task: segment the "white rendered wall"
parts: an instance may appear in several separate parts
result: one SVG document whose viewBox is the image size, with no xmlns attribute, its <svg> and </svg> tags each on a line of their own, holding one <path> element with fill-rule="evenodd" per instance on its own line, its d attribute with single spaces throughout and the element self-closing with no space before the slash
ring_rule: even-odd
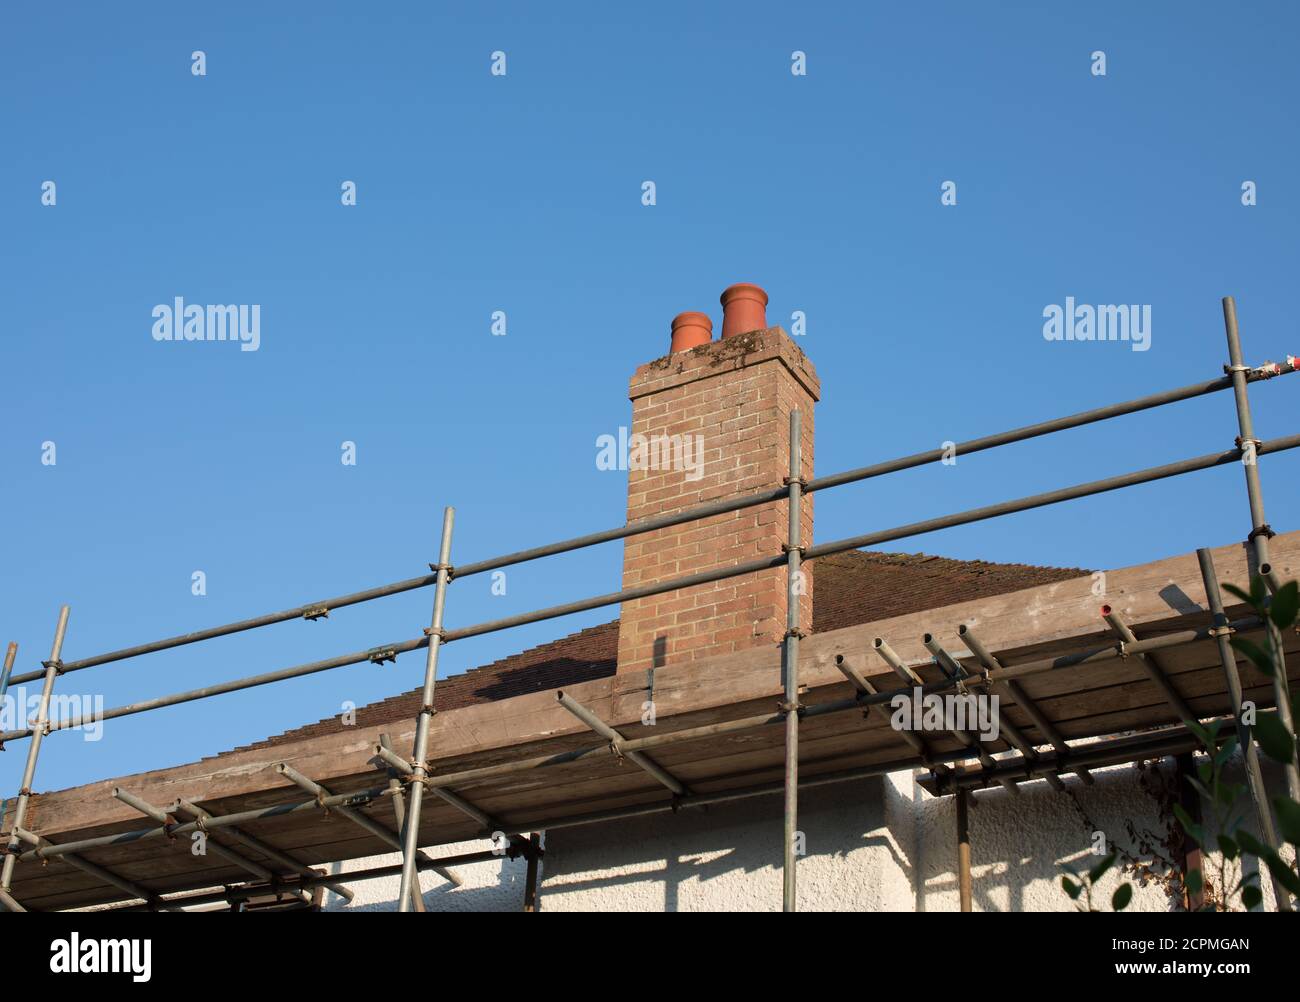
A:
<svg viewBox="0 0 1300 1002">
<path fill-rule="evenodd" d="M 540 911 L 777 911 L 781 905 L 781 797 L 770 796 L 723 805 L 547 833 L 541 872 Z M 910 771 L 801 792 L 799 829 L 805 833 L 807 854 L 798 865 L 800 910 L 842 911 L 958 911 L 954 801 L 922 792 Z M 997 787 L 976 793 L 970 815 L 974 910 L 979 911 L 1058 911 L 1075 907 L 1061 888 L 1059 862 L 1085 869 L 1098 859 L 1091 852 L 1093 824 L 1112 842 L 1135 849 L 1127 825 L 1162 838 L 1168 826 L 1157 801 L 1140 786 L 1135 765 L 1094 771 L 1095 786 L 1067 775 L 1068 795 L 1054 792 L 1042 781 L 1023 784 L 1017 796 Z M 420 874 L 429 911 L 521 911 L 527 862 L 504 859 L 456 867 L 466 884 L 456 889 L 432 872 Z M 354 883 L 355 899 L 349 904 L 327 891 L 326 911 L 395 910 L 398 877 Z M 1135 885 L 1130 910 L 1165 911 L 1175 907 L 1157 880 L 1140 887 L 1135 877 L 1115 870 L 1108 874 L 1100 888 L 1103 909 L 1121 878 Z M 396 853 L 334 865 L 336 873 L 397 863 Z M 430 849 L 437 856 L 490 849 L 485 840 Z M 1280 775 L 1266 768 L 1271 791 L 1280 789 Z M 1272 908 L 1271 886 L 1264 877 L 1265 907 Z M 1166 758 L 1160 766 L 1168 776 L 1173 764 Z M 1228 778 L 1240 782 L 1239 769 Z"/>
<path fill-rule="evenodd" d="M 457 865 L 451 868 L 464 880 L 462 886 L 456 887 L 434 872 L 420 872 L 419 877 L 427 911 L 473 912 L 523 911 L 527 860 L 503 857 L 499 860 Z M 400 878 L 394 876 L 348 883 L 355 896 L 351 903 L 327 890 L 325 894 L 324 911 L 395 911 Z M 402 855 L 395 853 L 356 859 L 329 865 L 330 872 L 344 875 L 355 870 L 400 864 Z M 492 850 L 492 842 L 485 840 L 439 846 L 426 850 L 432 858 Z"/>
<path fill-rule="evenodd" d="M 553 831 L 548 835 L 541 904 L 542 911 L 673 910 L 771 911 L 780 909 L 781 798 L 767 798 L 592 828 Z M 808 790 L 800 795 L 800 829 L 807 837 L 807 855 L 798 862 L 800 910 L 897 911 L 958 911 L 954 799 L 932 797 L 918 787 L 909 771 L 872 780 Z M 1139 783 L 1135 765 L 1093 771 L 1095 785 L 1089 787 L 1072 775 L 1064 779 L 1070 795 L 1055 792 L 1042 781 L 1024 784 L 1016 796 L 999 787 L 978 792 L 970 815 L 974 911 L 1058 911 L 1076 907 L 1061 888 L 1059 862 L 1085 870 L 1099 859 L 1091 853 L 1093 830 L 1144 859 L 1127 827 L 1163 838 L 1170 824 L 1159 803 Z M 1116 867 L 1100 883 L 1099 905 L 1108 911 L 1111 894 L 1123 879 L 1135 886 L 1129 910 L 1165 911 L 1177 908 L 1158 879 L 1146 883 Z M 1280 775 L 1266 768 L 1271 791 L 1280 789 Z M 1261 880 L 1267 908 L 1273 908 L 1268 877 Z M 1170 777 L 1173 763 L 1166 758 L 1160 768 Z M 1229 780 L 1241 782 L 1240 770 L 1231 770 Z"/>
</svg>

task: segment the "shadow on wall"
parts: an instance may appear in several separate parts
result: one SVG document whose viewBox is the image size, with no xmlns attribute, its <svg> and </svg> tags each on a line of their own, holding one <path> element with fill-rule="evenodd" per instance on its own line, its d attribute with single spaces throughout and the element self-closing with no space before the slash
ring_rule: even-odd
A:
<svg viewBox="0 0 1300 1002">
<path fill-rule="evenodd" d="M 488 861 L 454 867 L 464 882 L 459 888 L 432 872 L 420 873 L 420 880 L 426 909 L 430 912 L 504 912 L 523 910 L 527 863 L 522 859 L 506 860 Z M 397 876 L 349 883 L 346 876 L 349 871 L 401 863 L 400 854 L 394 854 L 363 858 L 329 866 L 331 873 L 337 873 L 356 895 L 350 903 L 327 891 L 324 910 L 354 912 L 395 912 L 400 880 Z M 432 855 L 453 855 L 458 853 L 481 851 L 491 846 L 486 841 L 439 847 Z"/>
<path fill-rule="evenodd" d="M 976 792 L 969 816 L 971 842 L 973 907 L 975 911 L 1062 911 L 1076 908 L 1062 889 L 1060 861 L 1082 871 L 1101 858 L 1091 852 L 1095 832 L 1102 832 L 1107 849 L 1120 848 L 1121 862 L 1101 881 L 1098 908 L 1110 910 L 1110 896 L 1122 881 L 1132 884 L 1134 895 L 1126 911 L 1183 911 L 1180 887 L 1174 874 L 1159 860 L 1178 865 L 1176 823 L 1163 793 L 1176 794 L 1177 787 L 1172 758 L 1138 765 L 1130 764 L 1092 772 L 1097 783 L 1089 787 L 1072 774 L 1063 777 L 1068 792 L 1056 793 L 1041 781 L 1022 785 L 1018 796 L 999 788 Z M 937 799 L 923 793 L 916 805 L 922 879 L 917 888 L 917 910 L 954 911 L 960 907 L 956 875 L 955 802 L 951 797 Z M 1125 854 L 1142 862 L 1157 858 L 1144 886 L 1139 872 L 1122 869 Z M 1271 789 L 1282 790 L 1280 773 L 1266 770 L 1266 780 Z M 1272 908 L 1272 891 L 1263 880 L 1267 907 Z"/>
<path fill-rule="evenodd" d="M 778 911 L 781 907 L 783 822 L 779 795 L 707 808 L 549 833 L 541 896 L 542 911 Z M 806 910 L 912 910 L 913 863 L 899 834 L 910 829 L 910 804 L 905 817 L 892 816 L 905 799 L 887 776 L 861 782 L 807 790 L 801 796 L 801 829 L 805 834 L 807 854 L 799 863 L 799 897 Z"/>
<path fill-rule="evenodd" d="M 765 797 L 711 808 L 549 833 L 540 905 L 543 911 L 772 911 L 780 909 L 782 824 L 780 797 Z M 1094 771 L 1095 786 L 1066 775 L 1067 793 L 1056 793 L 1041 780 L 1024 783 L 1015 796 L 998 787 L 977 792 L 970 815 L 975 911 L 1063 911 L 1075 908 L 1061 887 L 1060 861 L 1084 868 L 1099 858 L 1091 854 L 1094 832 L 1103 832 L 1108 847 L 1119 845 L 1141 861 L 1157 854 L 1174 863 L 1178 854 L 1170 844 L 1171 803 L 1152 793 L 1172 788 L 1173 761 L 1145 764 L 1146 779 L 1135 764 Z M 807 853 L 799 863 L 799 904 L 802 911 L 958 911 L 954 799 L 932 797 L 917 788 L 910 772 L 802 792 L 799 829 L 805 834 Z M 1157 861 L 1144 887 L 1137 874 L 1111 870 L 1100 886 L 1104 907 L 1122 879 L 1135 885 L 1131 911 L 1165 911 L 1181 909 L 1181 898 L 1167 892 L 1166 868 Z"/>
</svg>

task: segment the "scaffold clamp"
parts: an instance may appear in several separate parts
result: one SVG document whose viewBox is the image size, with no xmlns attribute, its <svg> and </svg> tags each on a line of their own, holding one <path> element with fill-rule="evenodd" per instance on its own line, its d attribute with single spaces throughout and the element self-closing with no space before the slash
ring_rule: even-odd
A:
<svg viewBox="0 0 1300 1002">
<path fill-rule="evenodd" d="M 427 565 L 434 574 L 445 569 L 448 583 L 455 578 L 455 567 L 451 564 L 444 564 L 430 563 Z"/>
</svg>

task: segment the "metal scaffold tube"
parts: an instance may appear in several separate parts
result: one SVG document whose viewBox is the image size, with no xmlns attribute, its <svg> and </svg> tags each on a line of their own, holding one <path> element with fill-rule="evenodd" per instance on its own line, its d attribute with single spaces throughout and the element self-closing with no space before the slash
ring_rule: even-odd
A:
<svg viewBox="0 0 1300 1002">
<path fill-rule="evenodd" d="M 797 861 L 802 849 L 798 827 L 798 791 L 799 721 L 803 708 L 800 703 L 798 661 L 801 632 L 800 617 L 801 596 L 806 592 L 801 562 L 803 552 L 801 523 L 802 485 L 801 413 L 796 407 L 790 414 L 789 472 L 786 480 L 788 491 L 788 541 L 786 545 L 787 574 L 786 589 L 787 621 L 783 649 L 783 663 L 785 731 L 783 910 L 790 913 L 797 910 Z"/>
<path fill-rule="evenodd" d="M 16 659 L 18 648 L 17 642 L 10 642 L 7 647 L 3 667 L 0 671 L 0 703 L 2 703 L 8 691 L 12 669 Z"/>
<path fill-rule="evenodd" d="M 443 618 L 447 586 L 451 567 L 451 548 L 455 511 L 448 506 L 444 511 L 431 625 L 428 632 L 428 643 L 421 706 L 417 720 L 411 765 L 412 769 L 406 824 L 402 836 L 403 863 L 399 892 L 399 912 L 407 912 L 410 907 L 410 896 L 418 878 L 416 866 L 419 838 L 420 816 L 424 789 L 423 782 L 427 770 L 428 740 L 432 717 L 436 711 L 434 705 L 438 656 L 443 636 Z"/>
<path fill-rule="evenodd" d="M 1253 547 L 1257 572 L 1264 574 L 1269 566 L 1269 540 L 1274 534 L 1265 517 L 1262 489 L 1258 466 L 1258 455 L 1263 453 L 1262 443 L 1255 439 L 1247 386 L 1249 369 L 1244 365 L 1234 298 L 1229 296 L 1223 298 L 1222 303 L 1229 354 L 1229 374 L 1232 380 L 1239 433 L 1237 444 L 1242 451 L 1242 460 L 1252 525 L 1249 539 Z M 1270 621 L 1267 625 L 1270 647 L 1274 653 L 1277 664 L 1272 680 L 1278 717 L 1292 735 L 1296 734 L 1280 633 Z M 1284 767 L 1289 797 L 1300 802 L 1300 772 L 1294 756 Z"/>
<path fill-rule="evenodd" d="M 0 888 L 7 896 L 12 888 L 13 875 L 21 839 L 17 833 L 24 825 L 38 758 L 49 717 L 50 701 L 55 678 L 62 671 L 60 658 L 70 611 L 69 606 L 63 605 L 60 610 L 49 660 L 44 663 L 43 686 L 16 804 L 3 865 L 0 869 Z"/>
<path fill-rule="evenodd" d="M 1232 631 L 1224 609 L 1220 587 L 1211 552 L 1206 548 L 1199 548 L 1196 553 L 1213 621 L 1214 634 L 1234 717 L 1239 746 L 1244 762 L 1248 788 L 1261 838 L 1275 852 L 1280 846 L 1269 805 L 1257 748 L 1252 738 L 1249 725 L 1244 722 L 1242 714 L 1242 687 L 1235 654 L 1229 641 Z M 1269 870 L 1278 911 L 1291 911 L 1289 892 Z"/>
<path fill-rule="evenodd" d="M 969 800 L 971 796 L 969 791 L 962 789 L 955 794 L 957 841 L 957 863 L 959 894 L 959 906 L 961 912 L 972 912 L 972 897 L 971 850 L 969 827 Z"/>
<path fill-rule="evenodd" d="M 309 603 L 285 610 L 68 662 L 63 670 L 68 673 L 288 621 L 326 618 L 329 611 L 437 584 L 435 573 Z M 785 486 L 698 506 L 661 516 L 629 522 L 622 526 L 492 558 L 455 568 L 459 578 L 722 514 L 785 499 L 789 495 Z M 1235 374 L 1197 383 L 958 443 L 954 448 L 958 455 L 970 454 L 1234 388 L 1237 378 Z M 805 494 L 939 462 L 950 452 L 935 449 L 807 481 Z M 1300 371 L 1300 361 L 1288 357 L 1286 365 L 1270 362 L 1253 368 L 1245 367 L 1241 377 L 1248 383 Z M 17 675 L 13 680 L 16 685 L 41 678 L 41 671 Z"/>
</svg>

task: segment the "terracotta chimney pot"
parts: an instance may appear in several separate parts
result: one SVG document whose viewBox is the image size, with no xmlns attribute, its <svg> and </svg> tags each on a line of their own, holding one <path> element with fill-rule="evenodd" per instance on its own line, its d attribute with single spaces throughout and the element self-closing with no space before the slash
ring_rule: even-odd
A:
<svg viewBox="0 0 1300 1002">
<path fill-rule="evenodd" d="M 722 334 L 723 339 L 767 328 L 765 313 L 768 297 L 765 291 L 759 286 L 748 283 L 738 283 L 729 287 L 722 293 L 720 300 L 724 310 Z"/>
<path fill-rule="evenodd" d="M 712 323 L 708 315 L 701 312 L 683 312 L 672 320 L 670 353 L 682 352 L 709 343 L 712 339 Z"/>
</svg>

